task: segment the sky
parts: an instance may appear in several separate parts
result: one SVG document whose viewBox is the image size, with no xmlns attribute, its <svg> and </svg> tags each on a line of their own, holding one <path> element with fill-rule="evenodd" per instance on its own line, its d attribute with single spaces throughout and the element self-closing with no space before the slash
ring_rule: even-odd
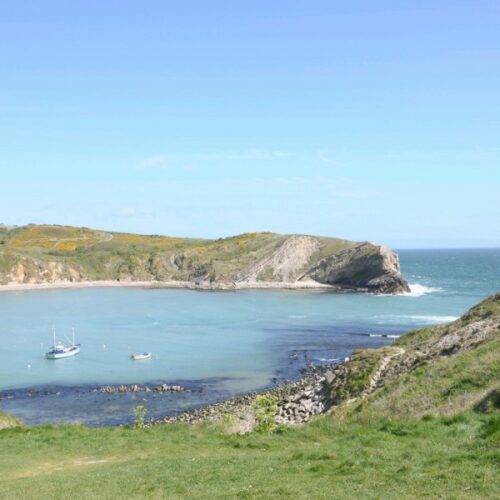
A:
<svg viewBox="0 0 500 500">
<path fill-rule="evenodd" d="M 476 247 L 500 246 L 500 2 L 479 0 L 368 1 L 217 1 L 95 1 L 5 0 L 0 18 L 0 222 L 10 225 L 54 223 L 142 233 L 213 238 L 254 231 L 313 234 L 381 242 L 395 248 Z"/>
</svg>

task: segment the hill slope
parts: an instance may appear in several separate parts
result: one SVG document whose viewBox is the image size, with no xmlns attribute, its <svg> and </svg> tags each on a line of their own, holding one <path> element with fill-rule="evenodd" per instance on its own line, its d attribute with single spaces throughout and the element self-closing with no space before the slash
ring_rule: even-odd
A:
<svg viewBox="0 0 500 500">
<path fill-rule="evenodd" d="M 372 413 L 389 417 L 421 418 L 425 415 L 451 415 L 476 408 L 491 409 L 500 409 L 500 292 L 477 305 L 454 323 L 417 330 L 403 336 L 391 346 L 378 350 L 364 350 L 354 353 L 350 362 L 342 366 L 327 387 L 329 400 L 335 414 Z"/>
<path fill-rule="evenodd" d="M 210 288 L 292 287 L 330 286 L 338 289 L 390 293 L 409 291 L 408 285 L 401 275 L 397 255 L 386 247 L 366 242 L 359 243 L 333 238 L 265 233 L 249 233 L 218 240 L 185 239 L 153 235 L 149 236 L 107 232 L 90 229 L 64 226 L 31 225 L 12 229 L 0 225 L 0 284 L 17 283 L 39 283 L 101 281 L 146 281 L 162 283 L 173 283 Z"/>
</svg>

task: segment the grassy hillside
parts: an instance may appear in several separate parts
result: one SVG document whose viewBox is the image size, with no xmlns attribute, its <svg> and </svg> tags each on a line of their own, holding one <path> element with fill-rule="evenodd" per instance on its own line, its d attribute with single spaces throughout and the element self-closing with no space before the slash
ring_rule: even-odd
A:
<svg viewBox="0 0 500 500">
<path fill-rule="evenodd" d="M 268 233 L 247 233 L 232 237 L 210 240 L 180 238 L 152 235 L 141 235 L 100 231 L 87 228 L 45 225 L 31 225 L 17 228 L 0 227 L 0 284 L 11 281 L 26 282 L 54 281 L 62 279 L 73 281 L 90 280 L 165 280 L 191 281 L 202 278 L 211 281 L 229 282 L 235 279 L 239 272 L 272 255 L 291 236 Z M 313 263 L 328 255 L 353 246 L 354 243 L 334 238 L 315 238 L 318 244 L 310 258 Z M 262 269 L 261 280 L 280 280 L 282 276 L 275 276 L 272 267 Z M 309 261 L 305 262 L 292 273 L 296 277 Z"/>
<path fill-rule="evenodd" d="M 337 416 L 368 415 L 386 416 L 392 418 L 421 418 L 427 416 L 449 416 L 478 407 L 500 409 L 500 294 L 496 294 L 474 307 L 460 319 L 450 324 L 417 330 L 401 337 L 392 346 L 377 350 L 363 350 L 354 354 L 350 363 L 345 366 L 346 376 L 338 385 L 332 384 L 332 398 L 336 398 L 341 403 L 332 410 Z M 382 371 L 378 373 L 378 381 L 374 383 L 373 376 L 384 359 L 385 363 Z M 350 398 L 357 398 L 347 403 Z"/>
<path fill-rule="evenodd" d="M 306 426 L 275 434 L 225 435 L 223 428 L 193 427 L 177 425 L 144 429 L 89 429 L 65 426 L 0 431 L 0 498 L 186 498 L 455 498 L 493 498 L 498 491 L 499 471 L 498 445 L 500 436 L 498 416 L 470 414 L 452 418 L 402 422 L 383 419 L 362 420 L 346 422 L 323 417 Z"/>
<path fill-rule="evenodd" d="M 145 428 L 116 428 L 90 429 L 78 426 L 16 427 L 0 430 L 0 498 L 196 498 L 448 498 L 453 499 L 496 498 L 500 484 L 500 406 L 498 389 L 500 294 L 474 308 L 460 320 L 450 325 L 419 330 L 403 337 L 394 345 L 379 351 L 365 350 L 358 352 L 344 367 L 349 374 L 348 383 L 337 386 L 339 402 L 332 414 L 320 417 L 301 427 L 287 428 L 268 434 L 231 435 L 223 424 L 190 426 L 178 424 Z"/>
</svg>

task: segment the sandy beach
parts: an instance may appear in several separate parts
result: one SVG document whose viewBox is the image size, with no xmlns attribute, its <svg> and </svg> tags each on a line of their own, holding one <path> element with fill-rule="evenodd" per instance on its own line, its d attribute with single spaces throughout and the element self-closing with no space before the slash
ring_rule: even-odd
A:
<svg viewBox="0 0 500 500">
<path fill-rule="evenodd" d="M 125 281 L 102 280 L 98 281 L 82 281 L 78 282 L 62 281 L 39 283 L 11 283 L 0 286 L 0 292 L 32 291 L 62 289 L 97 288 L 107 287 L 132 288 L 181 288 L 207 290 L 228 290 L 251 289 L 329 289 L 333 290 L 336 288 L 329 285 L 322 284 L 311 280 L 298 282 L 249 282 L 227 283 L 208 283 L 204 282 L 197 284 L 193 282 L 185 281 Z"/>
</svg>

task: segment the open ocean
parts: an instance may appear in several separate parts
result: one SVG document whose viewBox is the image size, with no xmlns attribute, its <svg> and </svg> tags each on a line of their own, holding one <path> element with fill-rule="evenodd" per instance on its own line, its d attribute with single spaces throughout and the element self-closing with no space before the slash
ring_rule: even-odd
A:
<svg viewBox="0 0 500 500">
<path fill-rule="evenodd" d="M 239 393 L 263 389 L 283 380 L 297 378 L 307 362 L 326 363 L 341 360 L 357 348 L 381 346 L 393 342 L 394 337 L 415 328 L 452 321 L 482 299 L 500 290 L 500 249 L 468 250 L 403 250 L 399 252 L 403 274 L 411 284 L 412 293 L 402 296 L 381 296 L 358 294 L 338 294 L 322 290 L 195 291 L 191 290 L 114 288 L 6 292 L 0 293 L 0 409 L 18 416 L 29 424 L 78 421 L 90 425 L 118 424 L 133 421 L 133 408 L 139 403 L 146 405 L 148 418 L 175 414 L 183 410 L 221 400 Z M 185 386 L 186 392 L 170 394 L 145 393 L 105 395 L 93 391 L 97 386 L 126 384 L 154 384 L 158 382 Z M 82 345 L 81 353 L 75 357 L 54 361 L 44 359 L 44 352 L 51 346 L 53 325 L 61 341 L 75 326 L 77 339 Z M 130 353 L 152 351 L 152 360 L 131 362 Z"/>
</svg>

